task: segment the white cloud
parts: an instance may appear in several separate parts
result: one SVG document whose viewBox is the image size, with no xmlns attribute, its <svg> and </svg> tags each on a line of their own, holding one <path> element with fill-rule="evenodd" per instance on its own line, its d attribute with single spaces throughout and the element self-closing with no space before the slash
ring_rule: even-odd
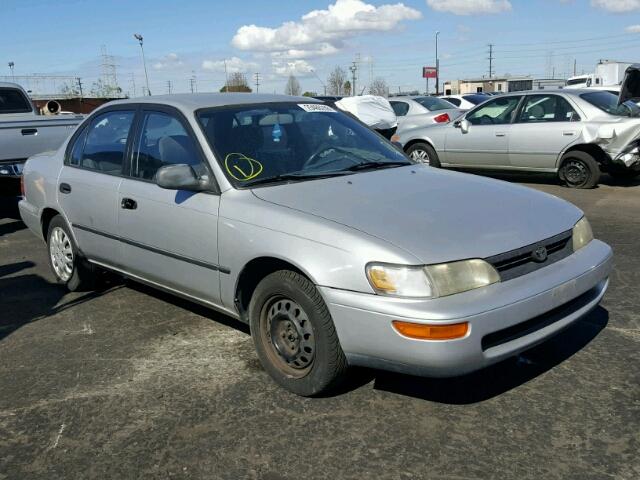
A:
<svg viewBox="0 0 640 480">
<path fill-rule="evenodd" d="M 625 13 L 640 10 L 640 0 L 591 0 L 591 5 L 614 13 Z"/>
<path fill-rule="evenodd" d="M 283 63 L 279 62 L 274 62 L 272 66 L 275 73 L 280 76 L 288 76 L 291 74 L 302 77 L 311 75 L 313 71 L 313 67 L 309 63 L 304 60 L 296 60 L 292 61 Z"/>
<path fill-rule="evenodd" d="M 352 37 L 358 34 L 394 30 L 405 20 L 415 20 L 421 18 L 421 13 L 417 10 L 406 6 L 402 3 L 381 5 L 377 7 L 360 0 L 336 0 L 334 4 L 329 5 L 326 10 L 315 10 L 306 14 L 298 21 L 289 21 L 276 28 L 246 25 L 239 28 L 231 42 L 234 47 L 241 50 L 259 52 L 279 52 L 281 56 L 292 58 L 305 58 L 336 53 L 342 46 L 342 39 Z"/>
<path fill-rule="evenodd" d="M 436 11 L 450 13 L 457 15 L 468 15 L 491 14 L 506 12 L 511 10 L 512 6 L 509 0 L 426 0 L 428 6 Z"/>
<path fill-rule="evenodd" d="M 626 28 L 625 30 L 630 33 L 640 33 L 640 24 L 636 24 L 638 25 L 631 25 L 627 27 Z"/>
<path fill-rule="evenodd" d="M 214 72 L 225 72 L 225 61 L 226 63 L 226 69 L 228 73 L 234 73 L 238 72 L 245 73 L 249 71 L 254 70 L 259 66 L 256 63 L 243 60 L 235 56 L 225 60 L 203 60 L 201 69 Z"/>
<path fill-rule="evenodd" d="M 184 65 L 178 54 L 174 53 L 170 53 L 155 63 L 153 64 L 153 68 L 159 70 L 173 68 Z"/>
</svg>

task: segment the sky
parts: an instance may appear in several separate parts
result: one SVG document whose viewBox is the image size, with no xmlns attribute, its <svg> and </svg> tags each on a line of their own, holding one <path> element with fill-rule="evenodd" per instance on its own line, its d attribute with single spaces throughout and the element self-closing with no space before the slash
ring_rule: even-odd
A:
<svg viewBox="0 0 640 480">
<path fill-rule="evenodd" d="M 338 65 L 346 70 L 359 58 L 357 89 L 365 88 L 372 79 L 382 77 L 393 91 L 424 90 L 421 67 L 435 65 L 435 37 L 438 30 L 441 80 L 475 77 L 489 74 L 488 45 L 493 43 L 494 73 L 543 77 L 572 75 L 575 61 L 577 73 L 590 73 L 599 59 L 640 62 L 640 0 L 402 0 L 246 0 L 238 1 L 204 0 L 99 0 L 0 0 L 0 76 L 10 76 L 9 61 L 14 63 L 14 76 L 41 74 L 81 78 L 86 90 L 103 75 L 101 51 L 104 47 L 115 65 L 118 83 L 129 95 L 141 95 L 145 79 L 140 48 L 132 34 L 142 33 L 151 91 L 155 94 L 168 93 L 170 81 L 172 93 L 189 91 L 192 77 L 198 91 L 217 91 L 225 82 L 225 61 L 228 72 L 242 71 L 255 91 L 254 74 L 260 72 L 260 91 L 283 93 L 288 74 L 296 74 L 303 91 L 322 92 L 328 73 Z M 64 78 L 29 86 L 34 90 L 59 88 Z"/>
</svg>

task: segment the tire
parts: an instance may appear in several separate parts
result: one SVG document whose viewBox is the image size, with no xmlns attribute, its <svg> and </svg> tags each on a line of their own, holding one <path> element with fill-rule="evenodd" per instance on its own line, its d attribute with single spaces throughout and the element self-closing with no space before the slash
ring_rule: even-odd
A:
<svg viewBox="0 0 640 480">
<path fill-rule="evenodd" d="M 593 157 L 587 153 L 580 151 L 575 151 L 567 153 L 563 156 L 559 173 L 559 178 L 567 187 L 572 188 L 589 189 L 595 187 L 599 181 L 601 173 L 599 165 Z"/>
<path fill-rule="evenodd" d="M 412 160 L 422 163 L 427 164 L 433 167 L 440 168 L 441 166 L 438 155 L 433 147 L 427 143 L 422 142 L 418 142 L 413 144 L 408 148 L 406 152 Z"/>
<path fill-rule="evenodd" d="M 48 259 L 49 265 L 57 283 L 64 285 L 71 291 L 84 291 L 93 289 L 95 282 L 96 269 L 81 256 L 72 236 L 69 228 L 65 220 L 59 215 L 57 215 L 50 221 L 47 233 L 47 243 Z"/>
<path fill-rule="evenodd" d="M 251 333 L 259 359 L 263 367 L 278 384 L 289 391 L 302 396 L 313 396 L 327 393 L 337 387 L 345 379 L 348 367 L 346 358 L 341 348 L 331 316 L 323 300 L 315 286 L 303 276 L 292 271 L 282 270 L 266 276 L 257 286 L 252 296 L 249 307 L 249 318 Z"/>
</svg>

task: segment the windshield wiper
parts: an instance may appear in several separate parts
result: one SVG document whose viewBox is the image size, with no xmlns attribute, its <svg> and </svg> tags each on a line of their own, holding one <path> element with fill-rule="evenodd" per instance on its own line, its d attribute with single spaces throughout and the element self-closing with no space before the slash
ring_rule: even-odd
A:
<svg viewBox="0 0 640 480">
<path fill-rule="evenodd" d="M 258 178 L 241 183 L 243 187 L 250 187 L 258 185 L 291 180 L 297 181 L 302 180 L 323 178 L 342 175 L 345 173 L 341 171 L 330 171 L 332 172 L 311 173 L 295 172 L 282 174 L 263 178 Z"/>
<path fill-rule="evenodd" d="M 375 161 L 377 162 L 363 162 L 353 165 L 340 171 L 352 171 L 371 170 L 389 168 L 402 166 L 406 166 L 413 165 L 409 162 L 405 161 L 387 161 L 381 162 Z"/>
</svg>

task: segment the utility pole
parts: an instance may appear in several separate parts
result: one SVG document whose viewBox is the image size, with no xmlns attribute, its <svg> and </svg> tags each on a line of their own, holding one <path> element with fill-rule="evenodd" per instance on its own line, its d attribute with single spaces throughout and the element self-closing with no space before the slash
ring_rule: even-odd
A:
<svg viewBox="0 0 640 480">
<path fill-rule="evenodd" d="M 573 75 L 574 77 L 576 74 L 577 64 L 577 60 L 574 58 Z"/>
<path fill-rule="evenodd" d="M 435 92 L 436 96 L 438 95 L 439 91 L 439 66 L 438 45 L 438 37 L 440 33 L 439 31 L 436 31 L 435 38 L 435 49 L 436 77 Z M 427 95 L 428 93 L 428 77 L 427 79 Z"/>
<path fill-rule="evenodd" d="M 352 74 L 352 83 L 351 87 L 352 95 L 355 96 L 357 95 L 356 90 L 356 76 L 358 68 L 357 63 L 358 62 L 354 61 L 349 69 L 351 70 Z"/>
<path fill-rule="evenodd" d="M 260 79 L 260 74 L 261 73 L 257 72 L 254 74 L 256 89 L 256 93 L 259 93 Z"/>
<path fill-rule="evenodd" d="M 490 80 L 493 76 L 493 44 L 489 44 L 489 58 L 488 56 L 489 64 L 489 78 Z"/>
<path fill-rule="evenodd" d="M 227 64 L 226 59 L 224 59 L 225 77 L 225 93 L 228 93 L 229 89 L 229 81 L 227 68 Z"/>
<path fill-rule="evenodd" d="M 76 77 L 76 81 L 78 86 L 80 96 L 80 100 L 82 103 L 83 99 L 83 95 L 82 82 L 80 77 Z"/>
<path fill-rule="evenodd" d="M 146 62 L 143 45 L 143 36 L 137 33 L 133 35 L 135 39 L 138 40 L 141 50 L 142 54 L 142 58 L 145 75 L 147 92 L 147 95 L 151 96 L 151 92 L 150 92 L 148 75 L 147 71 Z"/>
<path fill-rule="evenodd" d="M 172 84 L 171 80 L 167 80 L 166 84 L 167 86 L 167 93 L 170 94 L 172 93 Z"/>
<path fill-rule="evenodd" d="M 196 78 L 192 77 L 189 79 L 190 89 L 191 93 L 194 93 L 195 83 L 195 79 Z"/>
</svg>

